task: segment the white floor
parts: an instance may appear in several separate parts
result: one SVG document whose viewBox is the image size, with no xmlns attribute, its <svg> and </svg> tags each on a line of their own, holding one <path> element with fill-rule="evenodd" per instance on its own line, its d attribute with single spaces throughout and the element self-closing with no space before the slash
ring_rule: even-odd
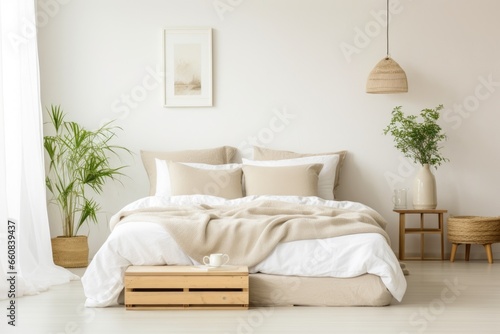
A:
<svg viewBox="0 0 500 334">
<path fill-rule="evenodd" d="M 14 329 L 8 325 L 5 314 L 1 316 L 0 333 L 46 333 L 50 334 L 75 333 L 221 333 L 367 333 L 500 333 L 500 263 L 489 264 L 484 260 L 476 260 L 467 263 L 460 259 L 453 263 L 446 261 L 406 261 L 411 274 L 407 278 L 409 287 L 402 303 L 393 302 L 392 306 L 375 308 L 367 307 L 328 308 L 324 307 L 256 308 L 245 311 L 127 311 L 122 307 L 99 309 L 83 308 L 84 296 L 80 281 L 54 287 L 38 296 L 23 297 L 17 300 L 17 316 L 18 326 Z M 0 308 L 6 314 L 7 301 L 1 301 Z"/>
</svg>

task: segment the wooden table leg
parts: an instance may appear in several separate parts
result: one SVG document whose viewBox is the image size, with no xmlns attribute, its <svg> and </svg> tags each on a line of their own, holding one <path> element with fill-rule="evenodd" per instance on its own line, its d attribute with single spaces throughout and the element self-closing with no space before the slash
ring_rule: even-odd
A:
<svg viewBox="0 0 500 334">
<path fill-rule="evenodd" d="M 404 261 L 405 257 L 405 215 L 404 213 L 400 213 L 399 218 L 399 227 L 400 231 L 399 240 L 399 259 Z"/>
<path fill-rule="evenodd" d="M 490 264 L 493 263 L 493 259 L 492 252 L 491 244 L 485 244 L 484 246 L 485 248 L 488 260 L 488 261 Z"/>
<path fill-rule="evenodd" d="M 471 244 L 466 244 L 465 256 L 465 260 L 468 261 L 469 261 L 470 253 Z"/>
<path fill-rule="evenodd" d="M 441 236 L 441 259 L 443 260 L 445 259 L 444 254 L 444 228 L 443 217 L 443 213 L 439 213 L 438 215 L 439 221 L 439 228 Z"/>
<path fill-rule="evenodd" d="M 453 243 L 452 246 L 450 258 L 450 262 L 454 262 L 457 249 L 458 245 L 459 244 Z"/>
<path fill-rule="evenodd" d="M 420 215 L 420 229 L 422 232 L 420 233 L 421 243 L 421 260 L 425 259 L 424 258 L 425 241 L 424 236 L 423 229 L 424 231 L 424 215 L 422 212 Z"/>
</svg>

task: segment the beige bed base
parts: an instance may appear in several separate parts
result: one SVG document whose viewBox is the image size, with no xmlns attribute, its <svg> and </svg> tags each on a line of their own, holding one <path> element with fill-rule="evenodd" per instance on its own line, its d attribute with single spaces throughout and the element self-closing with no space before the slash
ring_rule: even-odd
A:
<svg viewBox="0 0 500 334">
<path fill-rule="evenodd" d="M 283 276 L 263 274 L 250 274 L 249 283 L 249 290 L 250 306 L 386 306 L 390 304 L 392 300 L 392 296 L 378 276 L 367 274 L 352 278 L 309 277 Z"/>
</svg>

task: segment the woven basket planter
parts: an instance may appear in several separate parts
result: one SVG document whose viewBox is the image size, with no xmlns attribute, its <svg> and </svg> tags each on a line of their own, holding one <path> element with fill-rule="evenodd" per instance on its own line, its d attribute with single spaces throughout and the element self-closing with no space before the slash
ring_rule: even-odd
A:
<svg viewBox="0 0 500 334">
<path fill-rule="evenodd" d="M 88 258 L 89 250 L 87 236 L 76 236 L 74 237 L 58 237 L 51 239 L 53 258 L 55 264 L 67 268 L 76 268 L 88 266 Z"/>
<path fill-rule="evenodd" d="M 500 242 L 500 217 L 463 216 L 449 217 L 447 222 L 448 234 L 448 240 L 453 243 L 460 244 L 490 244 Z"/>
</svg>

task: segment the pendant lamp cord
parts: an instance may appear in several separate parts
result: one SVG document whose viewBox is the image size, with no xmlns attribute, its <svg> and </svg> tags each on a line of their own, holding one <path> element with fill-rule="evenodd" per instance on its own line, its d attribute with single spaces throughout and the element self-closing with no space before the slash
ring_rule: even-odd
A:
<svg viewBox="0 0 500 334">
<path fill-rule="evenodd" d="M 387 50 L 386 49 L 387 58 L 389 58 L 389 0 L 387 0 L 386 8 L 386 12 L 387 18 L 386 16 L 387 22 L 386 38 L 386 42 Z"/>
</svg>

